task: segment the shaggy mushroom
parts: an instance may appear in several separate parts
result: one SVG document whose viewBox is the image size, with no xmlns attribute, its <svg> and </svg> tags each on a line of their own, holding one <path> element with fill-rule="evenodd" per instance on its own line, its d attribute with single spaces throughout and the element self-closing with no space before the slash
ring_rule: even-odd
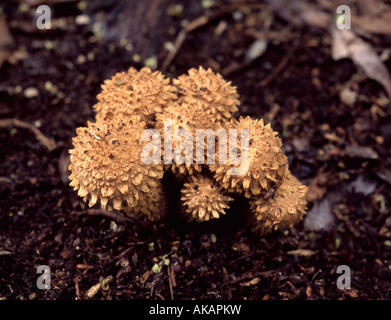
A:
<svg viewBox="0 0 391 320">
<path fill-rule="evenodd" d="M 154 115 L 161 112 L 167 103 L 176 99 L 176 88 L 170 84 L 170 80 L 164 77 L 162 73 L 158 71 L 153 72 L 147 66 L 138 71 L 132 67 L 126 72 L 121 72 L 114 75 L 111 79 L 105 80 L 102 86 L 102 91 L 96 98 L 100 101 L 93 107 L 97 113 L 103 113 L 112 112 L 126 116 L 134 114 L 137 114 L 153 118 Z"/>
<path fill-rule="evenodd" d="M 161 164 L 144 164 L 141 158 L 142 147 L 147 143 L 140 140 L 141 131 L 145 128 L 145 122 L 139 122 L 132 120 L 123 120 L 116 117 L 110 117 L 105 121 L 104 119 L 95 123 L 88 122 L 88 127 L 77 128 L 77 136 L 73 138 L 74 149 L 70 150 L 70 184 L 91 207 L 99 201 L 102 208 L 110 210 L 114 209 L 119 210 L 127 206 L 131 206 L 144 197 L 151 189 L 156 187 L 158 181 L 163 175 L 163 169 Z"/>
<path fill-rule="evenodd" d="M 159 180 L 156 187 L 150 188 L 150 192 L 143 194 L 143 196 L 134 206 L 130 207 L 125 207 L 124 211 L 128 216 L 132 218 L 139 219 L 145 217 L 150 221 L 158 221 L 162 219 L 166 215 L 168 210 L 167 205 L 166 193 L 165 192 L 161 180 Z"/>
<path fill-rule="evenodd" d="M 301 219 L 305 215 L 307 203 L 305 198 L 308 188 L 300 183 L 298 179 L 289 172 L 287 167 L 280 183 L 274 188 L 272 193 L 266 193 L 257 197 L 250 199 L 250 209 L 253 214 L 250 220 L 250 224 L 253 231 L 263 235 L 267 234 L 274 229 L 292 227 L 294 223 Z"/>
<path fill-rule="evenodd" d="M 209 129 L 215 127 L 215 120 L 210 111 L 203 109 L 203 105 L 196 101 L 191 102 L 173 103 L 166 107 L 162 113 L 157 115 L 157 122 L 155 127 L 164 138 L 165 142 L 164 144 L 172 149 L 172 163 L 166 167 L 170 167 L 174 173 L 185 174 L 191 175 L 195 172 L 201 172 L 202 168 L 201 164 L 197 163 L 197 151 L 196 138 L 197 130 L 204 129 Z M 204 141 L 204 153 L 200 156 L 204 158 L 203 163 L 205 163 L 205 153 L 207 149 Z M 167 141 L 167 134 L 172 141 Z M 182 157 L 184 163 L 179 163 Z M 186 137 L 192 138 L 186 141 Z M 167 148 L 163 153 L 168 152 Z"/>
<path fill-rule="evenodd" d="M 219 218 L 221 214 L 226 214 L 225 210 L 229 208 L 228 203 L 234 199 L 223 194 L 223 190 L 214 180 L 200 175 L 192 175 L 187 183 L 184 184 L 181 193 L 181 200 L 185 210 L 188 220 L 194 220 L 200 222 Z"/>
<path fill-rule="evenodd" d="M 139 71 L 133 68 L 116 74 L 102 85 L 102 91 L 98 96 L 99 101 L 94 107 L 96 113 L 96 123 L 88 122 L 86 127 L 78 128 L 73 139 L 74 148 L 70 150 L 70 184 L 90 207 L 98 203 L 105 210 L 123 210 L 131 218 L 146 218 L 151 221 L 159 221 L 167 212 L 166 194 L 161 179 L 163 175 L 163 162 L 176 174 L 172 176 L 182 184 L 183 179 L 188 179 L 182 186 L 180 199 L 184 215 L 190 221 L 200 222 L 218 218 L 225 213 L 233 199 L 224 193 L 229 192 L 242 194 L 249 199 L 251 214 L 251 227 L 254 232 L 265 234 L 274 229 L 290 226 L 305 215 L 306 206 L 305 195 L 308 188 L 303 185 L 290 173 L 286 156 L 281 152 L 282 143 L 276 132 L 261 120 L 253 120 L 249 117 L 237 119 L 231 118 L 239 103 L 236 88 L 210 69 L 190 69 L 188 73 L 173 80 L 173 85 L 159 72 L 144 68 Z M 153 144 L 144 140 L 144 133 L 152 133 Z M 229 151 L 229 157 L 220 163 L 224 150 Z M 208 143 L 217 139 L 217 145 L 209 149 Z M 153 150 L 152 164 L 149 157 L 145 150 Z M 156 137 L 165 141 L 156 146 Z M 212 155 L 215 164 L 206 163 Z M 152 128 L 159 132 L 160 136 L 154 131 L 144 131 Z"/>
<path fill-rule="evenodd" d="M 210 68 L 206 70 L 202 67 L 198 69 L 193 68 L 188 71 L 188 75 L 185 74 L 173 80 L 173 83 L 178 89 L 179 102 L 199 102 L 204 108 L 205 112 L 210 111 L 212 115 L 216 118 L 216 123 L 222 125 L 226 122 L 229 121 L 233 114 L 238 110 L 239 100 L 238 101 L 239 96 L 237 92 L 236 87 L 232 86 L 230 82 L 225 81 L 221 75 L 213 72 Z"/>
<path fill-rule="evenodd" d="M 279 180 L 284 171 L 284 167 L 287 163 L 287 158 L 281 151 L 282 144 L 281 140 L 277 136 L 277 132 L 273 131 L 269 124 L 265 125 L 263 119 L 259 120 L 253 120 L 249 117 L 244 118 L 242 116 L 239 120 L 233 119 L 225 125 L 227 133 L 232 129 L 237 130 L 237 136 L 233 135 L 230 137 L 229 146 L 235 146 L 237 153 L 241 155 L 242 149 L 248 151 L 248 154 L 243 154 L 242 163 L 234 163 L 229 159 L 224 163 L 211 164 L 208 168 L 214 173 L 214 177 L 223 187 L 231 192 L 243 193 L 248 198 L 252 196 L 261 194 L 263 190 L 270 188 L 271 184 Z M 248 150 L 245 146 L 241 146 L 241 134 L 243 129 L 248 129 Z M 232 168 L 238 168 L 241 166 L 248 167 L 248 170 L 242 174 L 232 175 Z"/>
</svg>

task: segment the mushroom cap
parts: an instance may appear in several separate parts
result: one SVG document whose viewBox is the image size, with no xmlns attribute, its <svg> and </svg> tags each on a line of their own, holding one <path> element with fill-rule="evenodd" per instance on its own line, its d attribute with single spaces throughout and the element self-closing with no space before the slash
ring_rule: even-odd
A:
<svg viewBox="0 0 391 320">
<path fill-rule="evenodd" d="M 223 194 L 223 190 L 214 180 L 204 176 L 198 175 L 193 175 L 189 177 L 188 182 L 184 184 L 181 190 L 181 201 L 185 209 L 185 215 L 188 220 L 194 220 L 198 222 L 206 221 L 219 218 L 221 214 L 226 214 L 225 210 L 229 208 L 228 202 L 234 199 Z"/>
<path fill-rule="evenodd" d="M 101 92 L 96 98 L 100 101 L 93 107 L 98 114 L 110 112 L 126 115 L 138 114 L 146 116 L 152 116 L 163 111 L 164 106 L 169 102 L 176 99 L 176 88 L 170 84 L 170 79 L 165 78 L 163 74 L 158 71 L 152 72 L 150 68 L 145 67 L 138 71 L 132 67 L 126 72 L 121 72 L 117 73 L 110 79 L 104 81 Z"/>
<path fill-rule="evenodd" d="M 223 187 L 231 192 L 243 193 L 248 198 L 252 196 L 261 194 L 263 190 L 269 189 L 272 184 L 280 179 L 285 171 L 284 167 L 287 163 L 287 158 L 281 151 L 282 143 L 276 132 L 272 130 L 270 124 L 264 125 L 263 119 L 259 120 L 253 120 L 249 117 L 244 118 L 242 116 L 239 120 L 233 119 L 223 127 L 227 130 L 228 144 L 227 149 L 236 149 L 239 156 L 242 154 L 242 148 L 248 151 L 248 155 L 244 154 L 241 162 L 234 164 L 228 155 L 226 163 L 216 163 L 209 166 L 210 170 L 214 173 L 215 180 L 220 182 Z M 241 136 L 244 129 L 248 129 L 248 149 L 241 145 Z M 247 168 L 248 164 L 248 170 L 238 175 L 232 175 L 232 168 Z M 236 130 L 237 135 L 229 135 L 230 130 Z M 216 160 L 218 158 L 216 148 Z"/>
<path fill-rule="evenodd" d="M 197 163 L 197 151 L 201 153 L 201 150 L 197 150 L 196 138 L 197 130 L 204 129 L 204 130 L 214 128 L 215 124 L 215 120 L 210 111 L 205 111 L 199 102 L 194 101 L 189 103 L 185 102 L 179 103 L 175 102 L 168 105 L 161 114 L 157 114 L 155 129 L 159 131 L 164 140 L 162 153 L 164 154 L 164 147 L 171 147 L 173 156 L 171 164 L 166 165 L 166 168 L 170 168 L 174 173 L 185 174 L 191 174 L 202 171 L 202 165 Z M 206 145 L 206 139 L 204 139 L 204 154 L 199 155 L 199 158 L 203 157 L 205 163 L 205 155 L 207 150 Z M 171 129 L 171 141 L 165 137 L 165 134 L 169 135 Z M 180 164 L 180 158 L 184 158 L 184 163 Z M 185 133 L 191 140 L 185 140 Z M 190 152 L 186 154 L 185 152 L 191 150 L 192 154 Z"/>
<path fill-rule="evenodd" d="M 294 223 L 301 219 L 306 214 L 307 203 L 305 198 L 308 188 L 300 183 L 300 181 L 293 175 L 289 171 L 287 167 L 285 173 L 282 179 L 281 184 L 275 191 L 274 195 L 266 200 L 264 194 L 250 199 L 250 209 L 252 213 L 250 221 L 252 230 L 263 235 L 268 233 L 274 229 L 292 227 Z"/>
<path fill-rule="evenodd" d="M 133 206 L 124 208 L 124 212 L 131 218 L 139 219 L 145 217 L 150 221 L 158 221 L 162 219 L 166 215 L 168 211 L 166 195 L 162 182 L 159 180 L 156 187 L 150 188 L 150 192 L 144 194 L 144 196 Z"/>
<path fill-rule="evenodd" d="M 173 80 L 173 83 L 178 89 L 179 102 L 191 102 L 196 101 L 202 104 L 205 111 L 209 110 L 216 119 L 216 123 L 222 125 L 226 122 L 229 121 L 233 114 L 238 110 L 239 100 L 238 101 L 239 96 L 237 92 L 236 87 L 232 86 L 230 82 L 225 81 L 221 75 L 213 72 L 210 68 L 206 69 L 199 67 L 199 69 L 192 68 L 188 71 L 188 75 L 184 74 Z"/>
<path fill-rule="evenodd" d="M 141 157 L 142 149 L 147 142 L 143 142 L 140 138 L 146 122 L 138 122 L 133 119 L 124 120 L 118 117 L 112 117 L 109 122 L 104 120 L 94 123 L 88 122 L 88 127 L 81 127 L 76 130 L 77 136 L 73 138 L 74 149 L 70 149 L 70 162 L 69 169 L 72 173 L 69 177 L 71 186 L 78 191 L 78 195 L 91 206 L 99 202 L 102 208 L 119 210 L 127 206 L 131 206 L 157 185 L 157 181 L 163 177 L 163 169 L 161 164 L 145 164 Z"/>
</svg>

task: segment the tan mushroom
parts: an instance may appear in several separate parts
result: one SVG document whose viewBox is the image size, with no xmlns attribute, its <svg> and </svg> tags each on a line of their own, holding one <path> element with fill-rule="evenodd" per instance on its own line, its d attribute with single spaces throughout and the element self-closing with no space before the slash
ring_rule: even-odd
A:
<svg viewBox="0 0 391 320">
<path fill-rule="evenodd" d="M 187 183 L 185 183 L 181 191 L 181 199 L 188 220 L 194 220 L 200 222 L 218 218 L 222 215 L 226 214 L 226 211 L 229 207 L 229 202 L 234 199 L 224 194 L 224 190 L 212 179 L 199 175 L 192 175 Z"/>
<path fill-rule="evenodd" d="M 197 153 L 203 150 L 197 150 L 196 138 L 197 130 L 203 129 L 205 130 L 214 128 L 215 124 L 215 120 L 210 111 L 205 111 L 199 102 L 194 101 L 189 103 L 185 102 L 179 103 L 173 103 L 167 107 L 162 113 L 157 115 L 157 122 L 155 127 L 160 133 L 164 140 L 162 147 L 169 147 L 172 151 L 172 163 L 168 166 L 174 173 L 185 174 L 192 174 L 196 172 L 201 172 L 202 168 L 201 164 L 197 162 Z M 205 156 L 207 150 L 206 145 L 206 139 L 204 139 L 204 152 L 199 157 L 203 157 L 203 163 L 206 163 Z M 165 134 L 170 136 L 171 141 L 166 138 Z M 163 155 L 169 151 L 163 149 Z M 185 137 L 190 137 L 187 141 Z M 180 163 L 182 158 L 182 163 Z"/>
<path fill-rule="evenodd" d="M 232 135 L 228 144 L 227 150 L 232 151 L 239 156 L 240 162 L 235 164 L 228 155 L 226 163 L 216 163 L 209 166 L 210 170 L 214 173 L 214 178 L 226 189 L 232 192 L 242 193 L 248 198 L 254 195 L 258 195 L 268 188 L 281 177 L 284 171 L 284 167 L 287 163 L 287 158 L 281 151 L 282 144 L 280 138 L 277 137 L 277 132 L 273 131 L 269 124 L 264 125 L 263 119 L 259 120 L 253 120 L 249 117 L 244 118 L 242 116 L 239 120 L 233 119 L 228 123 L 224 127 L 229 138 L 229 130 L 236 130 L 237 135 Z M 248 136 L 244 135 L 245 139 L 248 143 L 248 149 L 245 145 L 241 146 L 242 132 L 248 132 Z M 235 168 L 243 168 L 243 172 L 234 175 L 232 169 Z M 244 129 L 249 131 L 242 131 Z"/>
<path fill-rule="evenodd" d="M 176 88 L 170 84 L 170 80 L 164 77 L 162 73 L 158 71 L 152 72 L 150 68 L 145 67 L 138 71 L 132 67 L 126 72 L 120 72 L 116 74 L 110 79 L 104 81 L 101 92 L 97 97 L 99 101 L 93 108 L 98 114 L 110 112 L 120 114 L 124 116 L 136 114 L 142 115 L 146 117 L 153 118 L 156 113 L 161 113 L 166 104 L 176 99 Z"/>
<path fill-rule="evenodd" d="M 289 227 L 302 218 L 306 209 L 305 195 L 308 189 L 295 178 L 289 170 L 286 157 L 281 151 L 282 143 L 276 132 L 262 120 L 254 120 L 249 117 L 237 119 L 232 118 L 239 104 L 236 88 L 210 69 L 190 69 L 188 73 L 173 80 L 173 85 L 159 72 L 144 68 L 139 71 L 133 68 L 116 74 L 102 85 L 102 91 L 98 96 L 99 102 L 93 107 L 97 113 L 95 123 L 88 122 L 86 127 L 78 128 L 70 152 L 70 184 L 90 206 L 97 204 L 108 210 L 123 210 L 130 217 L 158 221 L 168 213 L 166 195 L 162 181 L 164 160 L 172 160 L 164 167 L 175 172 L 174 177 L 181 183 L 186 179 L 181 191 L 181 202 L 184 214 L 187 220 L 200 222 L 218 218 L 226 213 L 232 198 L 225 193 L 230 192 L 243 195 L 249 199 L 251 214 L 249 220 L 253 231 L 263 235 L 274 229 Z M 158 130 L 163 147 L 154 145 L 147 150 L 157 151 L 158 163 L 146 161 L 145 148 L 151 141 L 143 141 L 146 128 Z M 197 138 L 200 130 L 208 130 L 218 137 L 216 148 L 208 150 L 205 136 L 197 146 Z M 237 156 L 237 161 L 227 153 L 226 162 L 219 162 L 224 142 L 228 152 Z M 207 163 L 212 152 L 215 164 Z M 184 141 L 187 134 L 190 140 Z M 244 138 L 242 146 L 242 132 Z"/>
<path fill-rule="evenodd" d="M 145 122 L 140 122 L 113 117 L 108 121 L 101 120 L 95 123 L 88 122 L 88 127 L 77 128 L 77 136 L 73 138 L 74 149 L 70 149 L 70 184 L 87 203 L 92 206 L 99 202 L 101 207 L 110 210 L 114 209 L 119 210 L 125 207 L 134 205 L 137 201 L 143 198 L 151 189 L 156 187 L 158 181 L 163 175 L 163 169 L 161 164 L 145 164 L 141 159 L 142 148 L 148 142 L 142 142 L 140 136 L 145 127 Z"/>
<path fill-rule="evenodd" d="M 230 82 L 225 81 L 221 75 L 213 72 L 210 68 L 207 70 L 200 66 L 198 70 L 193 68 L 189 70 L 187 75 L 185 74 L 173 80 L 173 83 L 178 89 L 179 102 L 199 102 L 203 107 L 205 112 L 209 111 L 216 119 L 216 123 L 222 125 L 229 120 L 238 109 L 239 101 L 239 96 L 237 92 L 236 87 L 232 86 Z"/>
<path fill-rule="evenodd" d="M 168 211 L 166 195 L 162 182 L 159 180 L 156 187 L 150 188 L 150 192 L 144 194 L 134 206 L 124 208 L 124 212 L 131 218 L 139 219 L 145 217 L 150 221 L 158 221 L 162 219 L 166 215 Z"/>
<path fill-rule="evenodd" d="M 307 203 L 305 198 L 308 188 L 300 183 L 298 179 L 289 172 L 287 167 L 285 173 L 282 178 L 281 182 L 276 185 L 278 187 L 271 193 L 266 193 L 250 199 L 250 207 L 252 214 L 250 221 L 250 225 L 252 230 L 262 235 L 265 235 L 274 229 L 292 227 L 294 223 L 300 220 L 305 215 Z"/>
</svg>

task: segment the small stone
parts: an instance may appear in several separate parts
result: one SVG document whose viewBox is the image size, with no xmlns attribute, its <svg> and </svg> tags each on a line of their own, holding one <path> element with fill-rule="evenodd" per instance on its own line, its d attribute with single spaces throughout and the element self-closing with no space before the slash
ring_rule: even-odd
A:
<svg viewBox="0 0 391 320">
<path fill-rule="evenodd" d="M 245 60 L 246 62 L 250 62 L 256 59 L 261 56 L 266 52 L 267 46 L 267 42 L 263 40 L 259 39 L 257 40 L 255 40 L 251 46 L 249 48 L 246 53 Z"/>
<path fill-rule="evenodd" d="M 77 63 L 80 64 L 84 64 L 86 61 L 86 57 L 83 55 L 81 54 L 80 53 L 76 59 Z"/>
<path fill-rule="evenodd" d="M 34 87 L 30 87 L 24 90 L 24 95 L 25 97 L 30 99 L 31 98 L 37 97 L 39 95 L 39 91 L 35 88 Z"/>
<path fill-rule="evenodd" d="M 241 11 L 237 10 L 238 11 L 233 12 L 232 16 L 235 21 L 240 21 L 243 17 L 243 13 Z"/>
<path fill-rule="evenodd" d="M 353 106 L 356 102 L 358 95 L 358 93 L 352 90 L 348 87 L 343 87 L 339 93 L 340 98 L 342 102 L 349 106 Z"/>
<path fill-rule="evenodd" d="M 136 54 L 135 53 L 132 57 L 133 61 L 135 62 L 139 62 L 141 59 L 140 55 Z"/>
<path fill-rule="evenodd" d="M 87 25 L 90 21 L 90 19 L 88 15 L 84 15 L 85 14 L 81 15 L 78 15 L 75 19 L 75 23 L 78 25 Z"/>
</svg>

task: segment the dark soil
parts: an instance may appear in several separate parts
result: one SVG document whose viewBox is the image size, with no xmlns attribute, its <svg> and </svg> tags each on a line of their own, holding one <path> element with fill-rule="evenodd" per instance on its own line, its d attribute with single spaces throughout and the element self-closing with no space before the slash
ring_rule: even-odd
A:
<svg viewBox="0 0 391 320">
<path fill-rule="evenodd" d="M 52 30 L 38 30 L 31 18 L 36 6 L 27 6 L 38 1 L 3 1 L 1 7 L 14 42 L 10 49 L 14 58 L 3 64 L 0 70 L 0 120 L 14 118 L 37 126 L 44 135 L 55 139 L 56 147 L 50 151 L 29 129 L 11 125 L 0 130 L 0 299 L 84 299 L 88 296 L 95 299 L 391 299 L 391 221 L 389 216 L 391 201 L 391 107 L 382 86 L 371 80 L 349 59 L 333 61 L 330 51 L 330 34 L 308 25 L 296 26 L 284 20 L 265 3 L 252 1 L 232 2 L 214 1 L 212 8 L 205 8 L 208 1 L 189 1 L 180 11 L 180 1 L 147 0 L 130 2 L 104 1 L 48 1 L 52 11 Z M 178 215 L 175 201 L 171 203 L 169 216 L 159 224 L 135 220 L 124 221 L 92 213 L 67 183 L 68 152 L 76 129 L 94 119 L 93 106 L 103 81 L 120 71 L 153 63 L 156 56 L 157 68 L 170 77 L 176 77 L 192 67 L 205 66 L 220 72 L 236 86 L 241 97 L 241 115 L 263 118 L 279 133 L 293 173 L 310 188 L 309 208 L 313 218 L 298 223 L 292 228 L 261 237 L 251 233 L 243 218 L 247 208 L 240 202 L 217 222 L 199 224 L 183 222 Z M 203 16 L 209 17 L 207 22 L 189 32 L 177 55 L 161 70 L 169 54 L 167 43 L 173 43 L 185 20 L 192 21 Z M 260 35 L 269 43 L 266 52 L 258 58 L 245 62 L 246 52 Z M 51 290 L 41 290 L 36 287 L 38 265 L 48 265 L 51 271 Z M 351 289 L 339 290 L 337 267 L 346 264 L 352 271 Z M 378 52 L 391 45 L 391 37 L 376 35 L 367 39 Z M 350 106 L 341 99 L 340 91 L 347 86 L 358 96 Z M 93 294 L 89 289 L 100 282 L 104 284 Z M 328 214 L 329 225 L 316 215 Z M 383 61 L 391 70 L 391 59 Z M 163 263 L 164 259 L 170 259 L 170 267 Z M 172 191 L 171 200 L 178 196 Z"/>
</svg>

